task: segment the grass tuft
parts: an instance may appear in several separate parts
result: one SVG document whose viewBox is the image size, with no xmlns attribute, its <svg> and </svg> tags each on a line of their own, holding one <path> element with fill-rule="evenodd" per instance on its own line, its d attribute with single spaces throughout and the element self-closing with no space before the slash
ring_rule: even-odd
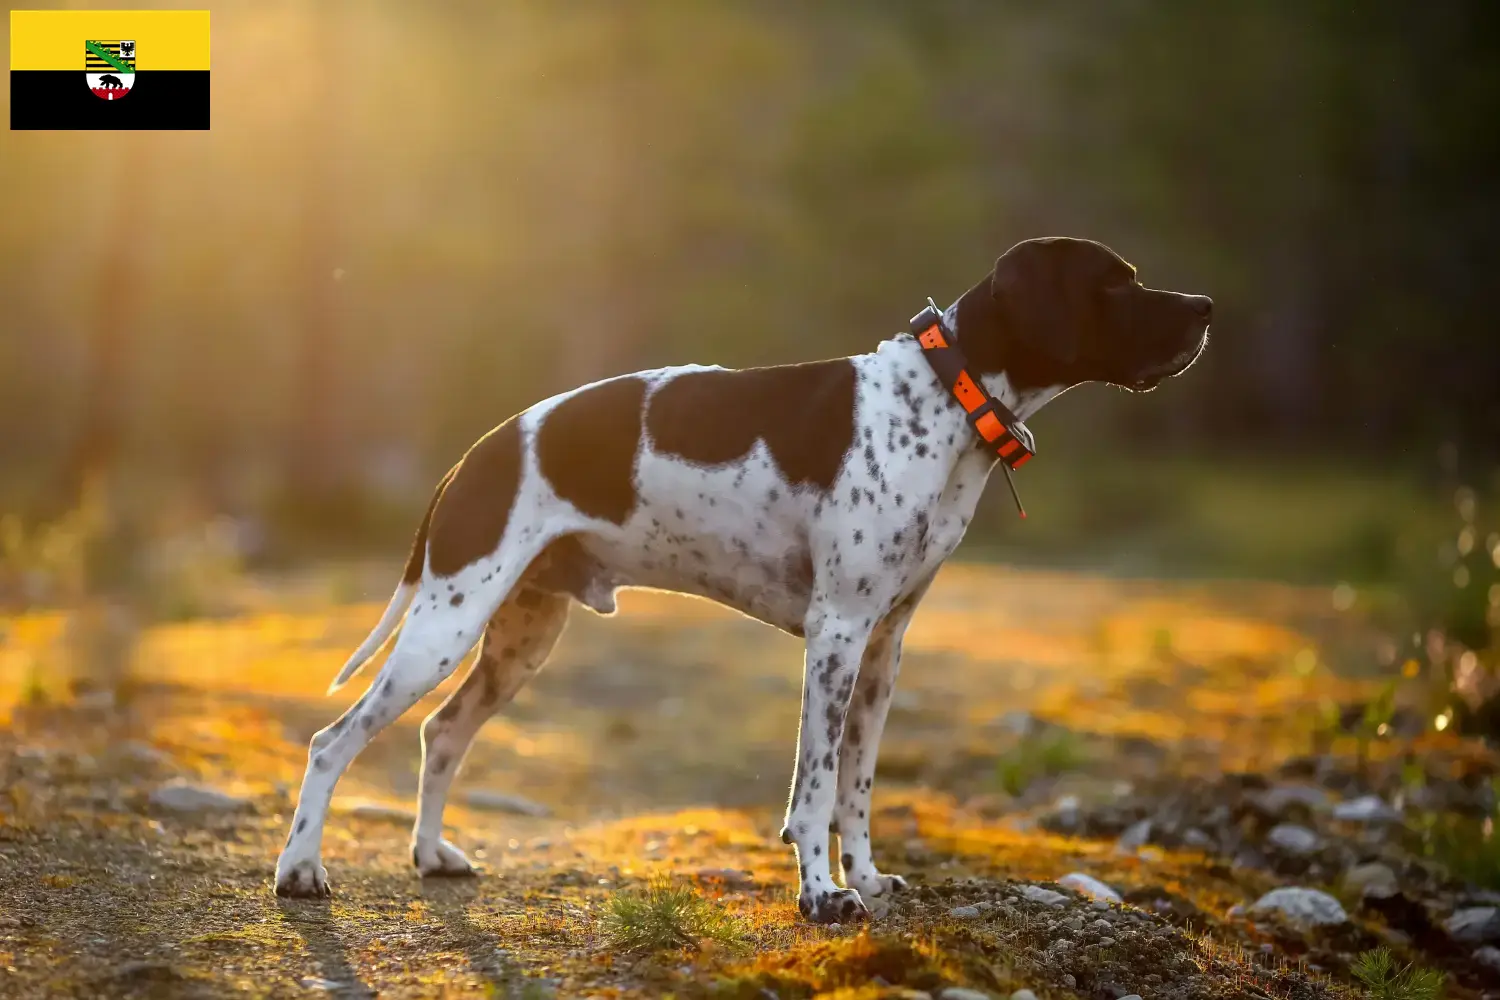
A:
<svg viewBox="0 0 1500 1000">
<path fill-rule="evenodd" d="M 1500 889 L 1500 837 L 1495 834 L 1494 815 L 1482 818 L 1433 813 L 1426 813 L 1415 824 L 1423 853 L 1446 868 L 1451 875 L 1487 889 Z"/>
<path fill-rule="evenodd" d="M 965 960 L 971 949 L 911 935 L 874 934 L 867 928 L 854 935 L 813 941 L 787 949 L 760 953 L 751 963 L 714 982 L 708 993 L 717 1000 L 760 1000 L 769 994 L 786 998 L 891 996 L 894 989 L 937 991 L 945 985 L 972 979 Z M 980 982 L 989 982 L 994 976 L 981 974 Z M 988 959 L 979 962 L 986 971 L 991 967 Z M 888 984 L 869 994 L 881 982 Z"/>
<path fill-rule="evenodd" d="M 601 927 L 611 947 L 629 953 L 648 953 L 684 947 L 698 948 L 705 939 L 729 949 L 743 947 L 745 933 L 742 923 L 691 887 L 665 876 L 655 876 L 644 888 L 617 893 L 609 900 Z"/>
<path fill-rule="evenodd" d="M 1050 729 L 1046 732 L 1025 739 L 1002 755 L 996 765 L 996 778 L 1003 789 L 1012 796 L 1019 796 L 1034 782 L 1043 778 L 1055 777 L 1083 766 L 1088 760 L 1078 737 L 1065 729 Z"/>
<path fill-rule="evenodd" d="M 1351 974 L 1368 988 L 1371 1000 L 1438 1000 L 1443 994 L 1445 976 L 1441 971 L 1424 968 L 1412 963 L 1398 969 L 1394 957 L 1387 948 L 1382 947 L 1360 954 L 1350 968 Z"/>
</svg>

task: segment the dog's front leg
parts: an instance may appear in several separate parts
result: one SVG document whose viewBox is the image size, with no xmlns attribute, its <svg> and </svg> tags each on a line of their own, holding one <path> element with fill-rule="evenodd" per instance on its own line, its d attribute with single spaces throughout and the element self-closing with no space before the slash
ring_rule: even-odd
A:
<svg viewBox="0 0 1500 1000">
<path fill-rule="evenodd" d="M 864 903 L 880 908 L 879 899 L 906 889 L 906 882 L 898 876 L 879 873 L 873 861 L 870 836 L 871 797 L 879 745 L 900 667 L 902 640 L 915 608 L 926 589 L 925 583 L 877 624 L 866 649 L 846 718 L 839 758 L 835 828 L 840 840 L 840 862 L 846 886 L 858 890 Z"/>
<path fill-rule="evenodd" d="M 867 911 L 856 889 L 839 889 L 830 876 L 829 827 L 836 794 L 839 750 L 846 714 L 869 635 L 864 619 L 816 610 L 808 615 L 802 710 L 792 788 L 782 840 L 795 846 L 800 872 L 799 909 L 804 916 L 817 923 L 831 923 L 866 917 Z"/>
</svg>

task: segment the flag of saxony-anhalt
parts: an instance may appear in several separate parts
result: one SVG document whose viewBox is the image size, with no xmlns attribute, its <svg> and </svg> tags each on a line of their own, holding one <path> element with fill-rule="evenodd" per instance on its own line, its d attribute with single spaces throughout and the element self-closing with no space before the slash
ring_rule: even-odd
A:
<svg viewBox="0 0 1500 1000">
<path fill-rule="evenodd" d="M 10 11 L 10 126 L 12 130 L 55 129 L 65 130 L 136 129 L 204 130 L 210 128 L 209 11 Z"/>
</svg>

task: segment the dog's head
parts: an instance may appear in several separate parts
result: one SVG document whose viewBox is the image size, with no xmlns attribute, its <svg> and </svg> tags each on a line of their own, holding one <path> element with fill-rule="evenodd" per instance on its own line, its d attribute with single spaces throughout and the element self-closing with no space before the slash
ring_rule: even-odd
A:
<svg viewBox="0 0 1500 1000">
<path fill-rule="evenodd" d="M 958 333 L 966 351 L 989 355 L 1019 389 L 1102 381 L 1134 391 L 1150 391 L 1166 378 L 1183 373 L 1198 357 L 1206 343 L 1213 302 L 1209 297 L 1148 288 L 1139 282 L 1134 268 L 1102 243 L 1080 239 L 1052 237 L 1019 242 L 998 259 L 992 273 L 959 302 Z"/>
</svg>

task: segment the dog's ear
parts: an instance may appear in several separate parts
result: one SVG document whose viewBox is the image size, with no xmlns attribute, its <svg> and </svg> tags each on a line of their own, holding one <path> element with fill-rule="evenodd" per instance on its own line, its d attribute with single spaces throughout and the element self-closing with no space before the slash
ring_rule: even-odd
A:
<svg viewBox="0 0 1500 1000">
<path fill-rule="evenodd" d="M 1092 296 L 1095 286 L 1098 251 L 1104 249 L 1086 241 L 1063 238 L 1041 238 L 1017 243 L 996 261 L 990 289 L 1008 333 L 1040 353 L 1067 365 L 1079 357 L 1085 325 L 1092 321 Z"/>
</svg>

